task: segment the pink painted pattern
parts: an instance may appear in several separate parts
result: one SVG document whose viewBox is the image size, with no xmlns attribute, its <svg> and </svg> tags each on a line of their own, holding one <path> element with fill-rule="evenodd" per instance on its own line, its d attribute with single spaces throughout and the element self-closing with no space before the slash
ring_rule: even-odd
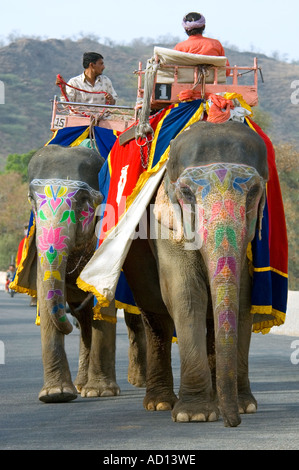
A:
<svg viewBox="0 0 299 470">
<path fill-rule="evenodd" d="M 218 318 L 218 331 L 224 330 L 226 336 L 232 333 L 235 334 L 237 328 L 236 313 L 239 282 L 240 254 L 242 243 L 246 235 L 246 199 L 247 193 L 253 183 L 262 179 L 254 168 L 243 165 L 224 163 L 186 169 L 177 182 L 178 189 L 188 186 L 195 195 L 197 204 L 198 232 L 203 243 L 202 248 L 207 254 L 207 261 L 211 274 L 211 291 L 215 290 L 214 308 Z"/>
</svg>

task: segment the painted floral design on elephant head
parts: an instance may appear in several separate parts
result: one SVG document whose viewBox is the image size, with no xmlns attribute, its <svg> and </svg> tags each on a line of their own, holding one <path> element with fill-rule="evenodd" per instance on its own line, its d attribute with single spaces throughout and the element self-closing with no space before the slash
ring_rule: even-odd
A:
<svg viewBox="0 0 299 470">
<path fill-rule="evenodd" d="M 65 277 L 64 272 L 68 255 L 70 241 L 74 236 L 76 224 L 82 223 L 82 231 L 91 224 L 94 219 L 95 209 L 89 203 L 87 199 L 96 205 L 97 201 L 101 201 L 101 194 L 97 191 L 92 189 L 85 183 L 79 181 L 67 180 L 53 180 L 33 180 L 31 183 L 31 191 L 34 195 L 34 209 L 36 220 L 37 236 L 37 247 L 38 255 L 42 269 L 44 286 L 46 291 L 46 298 L 49 302 L 51 313 L 57 316 L 60 321 L 66 321 L 64 302 L 63 304 Z M 81 197 L 84 202 L 76 218 L 76 205 Z"/>
<path fill-rule="evenodd" d="M 81 215 L 79 219 L 81 221 L 82 225 L 82 230 L 84 231 L 85 228 L 91 224 L 94 220 L 95 213 L 95 209 L 89 205 L 88 201 L 87 203 L 87 208 L 81 211 Z"/>
<path fill-rule="evenodd" d="M 44 257 L 47 257 L 48 263 L 52 266 L 55 260 L 57 260 L 56 265 L 59 266 L 64 256 L 66 256 L 66 252 L 62 250 L 67 247 L 65 240 L 69 237 L 65 235 L 61 235 L 61 231 L 63 230 L 63 227 L 59 227 L 53 228 L 51 225 L 49 229 L 45 227 L 41 227 L 42 233 L 38 238 L 38 244 L 37 242 L 38 249 L 42 265 L 45 260 Z"/>
<path fill-rule="evenodd" d="M 93 189 L 86 183 L 80 181 L 66 180 L 36 180 L 32 181 L 30 186 L 35 189 L 40 187 L 41 189 L 35 191 L 35 199 L 36 203 L 34 210 L 35 216 L 38 222 L 45 222 L 54 217 L 60 216 L 59 223 L 67 222 L 67 226 L 77 223 L 75 210 L 73 204 L 77 202 L 75 197 L 80 190 L 87 193 L 92 204 L 86 201 L 77 220 L 82 223 L 82 230 L 86 229 L 89 225 L 93 223 L 95 215 L 95 210 L 102 200 L 102 194 L 98 191 Z"/>
<path fill-rule="evenodd" d="M 220 163 L 186 169 L 176 183 L 178 193 L 183 194 L 187 187 L 190 194 L 194 196 L 194 200 L 187 213 L 187 220 L 192 210 L 195 217 L 194 227 L 199 239 L 198 247 L 206 256 L 206 261 L 209 269 L 211 288 L 215 291 L 214 300 L 214 308 L 218 313 L 218 331 L 223 329 L 227 336 L 231 330 L 235 332 L 237 323 L 234 317 L 238 300 L 238 287 L 240 274 L 241 248 L 246 240 L 247 231 L 252 229 L 247 226 L 247 194 L 251 187 L 257 183 L 263 188 L 265 184 L 255 168 L 244 165 L 225 163 Z M 183 211 L 185 210 L 185 204 L 183 200 L 178 198 Z M 256 217 L 249 224 L 256 226 Z"/>
<path fill-rule="evenodd" d="M 67 253 L 70 225 L 76 225 L 76 217 L 73 205 L 76 201 L 75 196 L 78 191 L 76 188 L 68 188 L 67 182 L 55 181 L 50 184 L 41 184 L 43 191 L 35 191 L 36 199 L 36 211 L 38 231 L 37 242 L 37 247 L 41 265 L 48 264 L 49 269 L 45 271 L 45 280 L 52 279 L 57 282 L 59 274 L 59 268 L 61 264 L 67 257 Z"/>
<path fill-rule="evenodd" d="M 40 193 L 36 192 L 37 202 L 38 206 L 37 213 L 37 217 L 41 220 L 46 221 L 49 216 L 56 216 L 59 210 L 63 204 L 66 204 L 66 208 L 62 211 L 60 223 L 66 221 L 69 226 L 71 223 L 76 223 L 75 214 L 74 210 L 72 208 L 72 203 L 77 190 L 69 191 L 69 188 L 66 186 L 61 184 L 53 185 L 55 184 L 50 184 L 44 186 L 44 193 Z M 45 210 L 45 205 L 47 205 L 50 210 L 50 215 Z"/>
</svg>

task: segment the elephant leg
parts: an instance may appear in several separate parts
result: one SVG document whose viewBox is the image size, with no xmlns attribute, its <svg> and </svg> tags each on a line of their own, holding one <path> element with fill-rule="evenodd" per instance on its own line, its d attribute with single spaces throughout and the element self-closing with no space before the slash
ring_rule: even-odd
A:
<svg viewBox="0 0 299 470">
<path fill-rule="evenodd" d="M 115 396 L 120 394 L 120 388 L 116 382 L 115 361 L 116 335 L 116 323 L 103 320 L 92 320 L 92 335 L 91 348 L 89 357 L 88 380 L 86 384 L 82 387 L 81 394 L 82 397 L 92 397 Z M 105 314 L 109 314 L 110 311 L 115 311 L 115 306 L 113 301 L 109 307 L 105 307 L 101 309 L 101 313 Z"/>
<path fill-rule="evenodd" d="M 170 317 L 166 316 L 158 316 L 147 311 L 144 314 L 144 322 L 147 341 L 147 370 L 146 395 L 143 402 L 145 409 L 152 411 L 158 411 L 171 410 L 176 402 L 177 398 L 173 391 L 173 379 L 171 365 L 171 353 L 172 339 L 174 331 L 173 323 Z"/>
<path fill-rule="evenodd" d="M 146 338 L 147 369 L 146 372 L 146 395 L 144 399 L 144 407 L 149 410 L 168 410 L 172 408 L 177 399 L 173 390 L 173 380 L 171 364 L 171 354 L 172 338 L 174 330 L 173 322 L 162 299 L 161 294 L 156 262 L 151 249 L 147 240 L 143 239 L 135 239 L 132 244 L 123 267 L 125 275 L 133 293 L 136 303 L 142 312 Z"/>
<path fill-rule="evenodd" d="M 137 387 L 146 387 L 146 340 L 143 322 L 140 314 L 134 314 L 124 311 L 124 315 L 127 328 L 128 332 L 129 346 L 129 351 L 128 382 Z"/>
<path fill-rule="evenodd" d="M 239 413 L 255 413 L 257 410 L 257 402 L 251 391 L 249 379 L 249 353 L 252 330 L 252 314 L 250 313 L 251 303 L 251 281 L 248 269 L 247 262 L 242 271 L 240 290 L 240 305 L 238 327 L 238 395 Z"/>
<path fill-rule="evenodd" d="M 207 314 L 210 302 L 203 262 L 194 251 L 184 251 L 179 247 L 175 247 L 166 240 L 158 240 L 158 250 L 161 286 L 163 298 L 174 320 L 179 346 L 181 365 L 181 380 L 179 394 L 179 399 L 173 408 L 172 415 L 173 420 L 178 422 L 199 421 L 213 421 L 218 419 L 219 413 L 212 382 L 212 378 L 209 360 L 213 369 L 213 345 L 211 332 L 208 340 L 206 331 L 207 323 Z M 208 325 L 210 330 L 213 324 Z"/>
<path fill-rule="evenodd" d="M 87 383 L 88 379 L 89 355 L 90 357 L 91 341 L 92 321 L 93 313 L 92 309 L 93 305 L 93 300 L 91 299 L 85 307 L 79 311 L 76 309 L 81 306 L 81 303 L 74 303 L 68 302 L 70 308 L 73 316 L 77 319 L 80 327 L 80 342 L 79 353 L 78 370 L 76 378 L 73 383 L 80 394 L 83 386 Z"/>
<path fill-rule="evenodd" d="M 38 294 L 40 313 L 41 342 L 42 346 L 42 356 L 44 372 L 44 385 L 39 394 L 39 400 L 46 403 L 66 402 L 77 398 L 77 393 L 73 384 L 65 351 L 64 342 L 64 334 L 57 330 L 48 312 L 44 294 L 41 287 L 38 285 Z"/>
<path fill-rule="evenodd" d="M 173 312 L 180 353 L 181 367 L 181 380 L 179 394 L 179 399 L 172 412 L 172 416 L 173 420 L 178 422 L 201 421 L 214 421 L 218 419 L 219 413 L 215 390 L 215 355 L 206 353 L 211 351 L 211 338 L 206 336 L 206 328 L 205 309 L 207 305 L 203 293 L 198 301 L 198 305 L 189 305 L 187 311 L 184 302 L 175 301 L 175 306 Z"/>
</svg>

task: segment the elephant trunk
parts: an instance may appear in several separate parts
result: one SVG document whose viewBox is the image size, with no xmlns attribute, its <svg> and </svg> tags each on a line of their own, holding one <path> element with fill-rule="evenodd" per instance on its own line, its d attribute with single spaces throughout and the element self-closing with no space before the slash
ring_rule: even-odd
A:
<svg viewBox="0 0 299 470">
<path fill-rule="evenodd" d="M 65 285 L 66 267 L 69 249 L 68 245 L 64 242 L 71 236 L 65 236 L 61 234 L 62 227 L 57 227 L 53 224 L 49 228 L 37 226 L 37 249 L 39 261 L 38 274 L 38 298 L 43 297 L 43 305 L 46 305 L 47 312 L 57 329 L 64 334 L 69 334 L 73 328 L 67 317 L 65 307 Z M 40 314 L 43 315 L 43 309 Z"/>
<path fill-rule="evenodd" d="M 216 380 L 219 405 L 226 426 L 237 426 L 240 422 L 238 407 L 237 372 L 238 349 L 237 345 L 240 285 L 242 264 L 245 260 L 248 242 L 253 239 L 258 218 L 260 223 L 263 210 L 264 181 L 255 168 L 243 164 L 220 162 L 196 167 L 191 166 L 185 169 L 173 184 L 165 178 L 165 184 L 170 200 L 175 200 L 179 202 L 183 218 L 184 243 L 186 249 L 199 250 L 206 266 L 213 306 L 215 333 L 216 365 Z M 162 190 L 156 199 L 160 202 L 167 202 Z M 166 203 L 166 210 L 160 216 L 161 223 L 165 224 L 164 219 L 168 212 Z M 173 220 L 176 213 L 173 209 L 171 215 Z M 174 222 L 171 227 L 176 228 Z M 155 214 L 157 218 L 161 214 Z"/>
<path fill-rule="evenodd" d="M 68 335 L 72 330 L 72 324 L 68 321 L 65 310 L 66 271 L 69 254 L 74 263 L 78 253 L 83 254 L 87 248 L 86 242 L 94 239 L 94 209 L 102 201 L 102 195 L 83 181 L 72 180 L 68 179 L 64 180 L 54 178 L 52 179 L 33 179 L 30 184 L 30 197 L 35 215 L 36 227 L 36 242 L 38 257 L 38 296 L 42 302 L 41 317 L 42 322 L 42 314 L 51 318 L 59 331 Z M 75 271 L 76 267 L 70 273 Z"/>
<path fill-rule="evenodd" d="M 237 280 L 240 274 L 238 267 L 236 267 L 233 258 L 228 257 L 217 260 L 216 271 L 211 281 L 211 289 L 214 314 L 215 336 L 216 368 L 216 384 L 220 410 L 226 426 L 237 426 L 241 421 L 239 416 L 238 407 L 237 372 L 237 365 L 238 349 L 237 345 L 238 305 L 239 290 Z M 221 273 L 215 274 L 222 268 Z"/>
<path fill-rule="evenodd" d="M 227 217 L 224 224 L 223 219 L 211 222 L 208 228 L 204 245 L 202 250 L 208 270 L 214 315 L 216 366 L 216 384 L 220 410 L 226 426 L 237 426 L 241 422 L 238 410 L 237 369 L 238 347 L 238 331 L 239 297 L 241 270 L 241 260 L 243 256 L 244 249 L 242 242 L 244 235 L 244 223 L 236 224 L 231 224 Z"/>
</svg>

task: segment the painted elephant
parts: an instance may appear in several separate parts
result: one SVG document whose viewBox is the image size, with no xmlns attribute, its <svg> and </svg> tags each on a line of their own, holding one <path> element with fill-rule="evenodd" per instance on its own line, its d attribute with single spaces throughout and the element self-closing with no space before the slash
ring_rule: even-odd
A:
<svg viewBox="0 0 299 470">
<path fill-rule="evenodd" d="M 192 125 L 172 141 L 165 175 L 149 211 L 150 220 L 156 220 L 153 240 L 134 239 L 124 265 L 124 272 L 133 292 L 136 302 L 142 311 L 146 328 L 148 354 L 147 387 L 144 405 L 148 410 L 171 409 L 173 421 L 216 421 L 221 413 L 225 426 L 237 426 L 240 422 L 240 413 L 251 413 L 256 411 L 257 403 L 251 392 L 248 376 L 248 358 L 252 325 L 251 304 L 251 281 L 246 254 L 248 244 L 253 238 L 261 223 L 265 198 L 265 184 L 268 174 L 266 146 L 261 138 L 246 125 L 236 122 L 217 124 L 202 121 Z M 181 364 L 181 379 L 178 400 L 174 393 L 171 366 L 171 343 L 174 327 L 177 335 Z M 136 273 L 136 263 L 140 269 Z"/>
<path fill-rule="evenodd" d="M 44 385 L 39 395 L 39 399 L 44 402 L 57 402 L 73 400 L 77 395 L 77 389 L 84 396 L 94 396 L 117 395 L 120 391 L 115 378 L 115 349 L 116 327 L 113 322 L 93 320 L 93 299 L 77 287 L 76 280 L 80 272 L 94 252 L 96 246 L 95 223 L 95 209 L 101 203 L 102 197 L 98 187 L 98 173 L 104 161 L 95 151 L 81 147 L 66 148 L 54 145 L 41 148 L 32 158 L 28 166 L 29 183 L 29 195 L 35 216 L 35 235 L 37 258 L 37 295 L 40 313 L 41 336 L 44 373 Z M 125 314 L 128 328 L 131 348 L 130 352 L 129 381 L 135 385 L 142 386 L 144 382 L 144 332 L 139 315 Z M 64 346 L 64 336 L 72 331 L 72 325 L 66 314 L 65 307 L 66 301 L 79 323 L 81 333 L 78 375 L 73 385 Z M 109 309 L 114 309 L 114 304 L 110 305 Z"/>
</svg>

